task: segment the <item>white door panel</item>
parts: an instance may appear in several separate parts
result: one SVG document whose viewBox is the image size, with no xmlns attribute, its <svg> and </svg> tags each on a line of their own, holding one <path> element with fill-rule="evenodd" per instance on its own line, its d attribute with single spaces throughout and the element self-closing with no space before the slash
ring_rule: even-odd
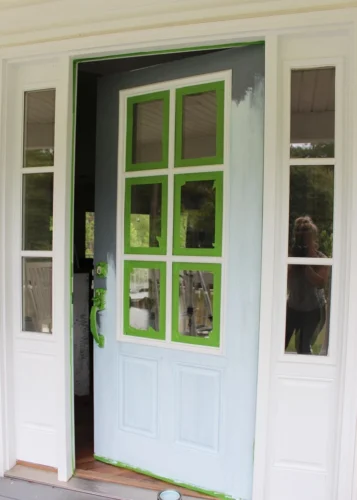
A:
<svg viewBox="0 0 357 500">
<path fill-rule="evenodd" d="M 98 107 L 96 192 L 96 233 L 95 260 L 108 262 L 107 280 L 96 279 L 96 288 L 106 287 L 106 307 L 98 316 L 100 332 L 105 338 L 105 348 L 95 348 L 94 358 L 95 402 L 95 455 L 108 462 L 139 469 L 164 478 L 205 490 L 216 491 L 238 498 L 251 497 L 258 346 L 263 164 L 264 46 L 252 46 L 198 57 L 128 74 L 114 75 L 103 79 L 99 86 Z M 165 329 L 166 341 L 161 341 L 122 335 L 121 275 L 126 254 L 121 254 L 122 239 L 117 234 L 117 202 L 124 206 L 123 200 L 117 200 L 118 162 L 120 171 L 121 149 L 117 158 L 119 127 L 125 126 L 122 109 L 118 114 L 119 92 L 124 89 L 127 96 L 165 90 L 171 88 L 215 80 L 215 74 L 225 75 L 226 81 L 225 161 L 223 166 L 202 167 L 204 171 L 223 170 L 225 179 L 223 257 L 204 257 L 201 261 L 222 265 L 221 348 L 170 342 L 171 332 Z M 171 261 L 199 263 L 200 257 L 173 257 L 167 261 L 167 273 L 170 277 Z M 159 262 L 165 257 L 136 255 L 130 259 Z M 141 309 L 135 309 L 135 321 L 146 321 Z M 186 171 L 198 173 L 201 167 L 197 166 Z M 171 290 L 172 282 L 168 276 L 167 290 Z M 135 177 L 145 176 L 145 172 L 135 172 Z M 149 174 L 164 175 L 162 169 Z M 169 162 L 174 160 L 171 149 Z M 166 312 L 171 306 L 168 298 Z M 124 305 L 128 297 L 123 295 Z"/>
</svg>

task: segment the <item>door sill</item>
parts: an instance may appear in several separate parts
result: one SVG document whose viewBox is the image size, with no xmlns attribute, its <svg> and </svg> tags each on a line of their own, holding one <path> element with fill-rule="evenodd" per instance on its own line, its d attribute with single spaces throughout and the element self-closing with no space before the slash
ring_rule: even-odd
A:
<svg viewBox="0 0 357 500">
<path fill-rule="evenodd" d="M 39 469 L 23 465 L 15 465 L 12 469 L 5 473 L 5 477 L 27 481 L 56 487 L 64 490 L 68 490 L 83 493 L 90 495 L 94 495 L 113 500 L 157 500 L 158 490 L 143 488 L 125 484 L 120 484 L 117 482 L 112 482 L 107 479 L 105 481 L 96 479 L 86 479 L 75 476 L 71 478 L 68 482 L 62 482 L 58 481 L 56 472 Z M 197 500 L 197 498 L 208 498 L 192 493 L 195 496 L 185 495 L 182 496 L 183 500 Z"/>
</svg>

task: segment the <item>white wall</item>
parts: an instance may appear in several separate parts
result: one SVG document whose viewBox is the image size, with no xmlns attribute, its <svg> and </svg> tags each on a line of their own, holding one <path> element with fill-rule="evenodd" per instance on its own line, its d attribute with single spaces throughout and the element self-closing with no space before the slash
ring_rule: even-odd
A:
<svg viewBox="0 0 357 500">
<path fill-rule="evenodd" d="M 90 35 L 98 35 L 158 28 L 162 26 L 183 26 L 190 24 L 209 22 L 219 19 L 235 19 L 293 12 L 295 13 L 346 7 L 357 5 L 357 1 L 341 0 L 179 0 L 158 0 L 154 1 L 142 0 L 133 0 L 129 2 L 114 0 L 0 0 L 0 49 L 16 45 L 22 45 L 52 40 L 56 41 Z"/>
</svg>

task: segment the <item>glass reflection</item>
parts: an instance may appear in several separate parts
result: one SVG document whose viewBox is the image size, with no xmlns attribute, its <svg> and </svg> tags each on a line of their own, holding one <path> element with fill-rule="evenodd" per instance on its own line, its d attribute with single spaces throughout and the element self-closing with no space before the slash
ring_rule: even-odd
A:
<svg viewBox="0 0 357 500">
<path fill-rule="evenodd" d="M 212 157 L 216 156 L 216 145 L 217 101 L 216 91 L 210 91 L 189 95 L 185 95 L 183 99 L 182 138 L 182 150 L 181 154 L 183 159 L 195 159 L 199 158 Z"/>
<path fill-rule="evenodd" d="M 131 186 L 131 203 L 130 226 L 130 247 L 135 248 L 144 248 L 159 247 L 162 227 L 161 213 L 162 199 L 162 183 L 154 184 L 140 184 Z"/>
<path fill-rule="evenodd" d="M 199 181 L 190 181 L 185 183 L 181 189 L 180 237 L 180 248 L 195 248 L 210 249 L 214 248 L 215 238 L 215 217 L 216 205 L 215 180 L 201 180 Z"/>
<path fill-rule="evenodd" d="M 292 158 L 329 158 L 334 157 L 335 111 L 335 68 L 330 67 L 320 68 L 293 70 L 291 74 L 291 143 L 290 152 Z"/>
<path fill-rule="evenodd" d="M 333 245 L 333 217 L 334 195 L 334 166 L 294 166 L 290 168 L 290 201 L 289 224 L 289 242 L 290 256 L 299 257 L 319 257 L 323 256 L 332 257 Z M 309 243 L 312 237 L 314 241 Z"/>
<path fill-rule="evenodd" d="M 289 265 L 288 270 L 285 348 L 286 352 L 290 352 L 308 355 L 327 355 L 328 351 L 329 333 L 329 309 L 331 285 L 331 266 L 319 266 Z"/>
<path fill-rule="evenodd" d="M 23 331 L 43 333 L 52 333 L 52 259 L 48 258 L 23 258 L 22 284 L 23 286 L 23 310 L 22 325 Z"/>
<path fill-rule="evenodd" d="M 184 270 L 186 271 L 180 271 L 179 282 L 179 333 L 183 335 L 194 336 L 209 337 L 213 327 L 213 306 L 214 284 L 214 277 L 212 272 Z"/>
<path fill-rule="evenodd" d="M 42 167 L 54 165 L 54 145 L 55 123 L 55 90 L 43 90 L 39 91 L 25 92 L 24 141 L 24 160 L 23 158 L 24 167 Z"/>
<path fill-rule="evenodd" d="M 133 115 L 133 133 L 132 164 L 144 163 L 159 162 L 162 160 L 162 146 L 164 122 L 164 104 L 163 100 L 154 100 L 154 101 L 138 103 L 134 104 Z"/>
<path fill-rule="evenodd" d="M 159 331 L 160 329 L 160 269 L 137 268 L 133 268 L 130 274 L 130 306 L 129 323 L 132 328 L 145 331 L 152 329 Z"/>
<path fill-rule="evenodd" d="M 53 211 L 53 173 L 44 173 L 42 174 L 27 174 L 23 176 L 23 250 L 38 250 L 43 251 L 52 250 L 52 233 Z"/>
</svg>

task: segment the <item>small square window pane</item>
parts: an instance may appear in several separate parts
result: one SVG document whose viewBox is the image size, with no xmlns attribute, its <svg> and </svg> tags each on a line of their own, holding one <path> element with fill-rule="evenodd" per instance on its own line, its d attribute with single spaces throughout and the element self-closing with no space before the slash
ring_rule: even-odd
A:
<svg viewBox="0 0 357 500">
<path fill-rule="evenodd" d="M 160 269 L 136 268 L 132 268 L 130 275 L 130 308 L 129 323 L 130 327 L 139 330 L 147 331 L 150 329 L 160 332 Z"/>
<path fill-rule="evenodd" d="M 25 92 L 24 141 L 24 150 L 23 167 L 46 167 L 54 165 L 54 145 L 55 123 L 55 90 L 42 90 L 38 91 Z"/>
<path fill-rule="evenodd" d="M 161 262 L 125 261 L 124 266 L 124 302 L 125 306 L 124 311 L 124 334 L 132 336 L 162 340 L 165 338 L 165 310 L 166 288 L 166 270 L 165 263 Z"/>
<path fill-rule="evenodd" d="M 179 276 L 179 313 L 178 330 L 181 335 L 185 336 L 209 338 L 213 329 L 214 293 L 214 275 L 212 272 L 185 270 L 181 270 Z"/>
<path fill-rule="evenodd" d="M 225 81 L 218 82 L 213 82 L 187 87 L 178 88 L 176 91 L 176 109 L 175 150 L 175 167 L 201 166 L 208 165 L 219 165 L 224 163 L 224 103 Z"/>
<path fill-rule="evenodd" d="M 163 161 L 163 150 L 162 146 L 163 142 L 164 124 L 164 102 L 162 99 L 147 102 L 135 103 L 133 107 L 133 129 L 132 164 L 145 163 L 157 163 Z"/>
<path fill-rule="evenodd" d="M 290 171 L 290 202 L 289 225 L 289 256 L 294 257 L 332 257 L 333 245 L 333 221 L 334 199 L 334 166 L 291 166 Z"/>
<path fill-rule="evenodd" d="M 125 253 L 150 254 L 162 254 L 166 253 L 167 195 L 167 178 L 163 176 L 158 177 L 133 179 L 127 179 L 126 184 L 125 233 Z"/>
<path fill-rule="evenodd" d="M 158 247 L 161 234 L 161 226 L 162 222 L 161 217 L 162 189 L 161 183 L 155 184 L 131 185 L 131 192 L 130 246 L 134 248 L 141 248 Z"/>
<path fill-rule="evenodd" d="M 334 157 L 335 129 L 335 68 L 331 67 L 293 70 L 291 74 L 291 126 L 290 153 L 292 158 L 317 158 Z"/>
<path fill-rule="evenodd" d="M 223 179 L 221 171 L 213 174 L 203 174 L 177 175 L 175 178 L 175 205 L 174 228 L 174 253 L 177 255 L 221 255 L 222 243 L 222 199 Z"/>
<path fill-rule="evenodd" d="M 288 270 L 287 296 L 285 343 L 285 349 L 286 353 L 293 353 L 309 355 L 327 355 L 329 344 L 330 305 L 331 289 L 331 278 L 332 270 L 331 266 L 319 266 L 289 265 Z"/>
<path fill-rule="evenodd" d="M 215 157 L 217 153 L 216 148 L 217 120 L 217 96 L 216 91 L 205 92 L 183 96 L 182 117 L 182 149 L 181 154 L 183 159 L 195 159 L 205 157 Z"/>
<path fill-rule="evenodd" d="M 31 258 L 22 258 L 22 286 L 23 290 L 22 317 L 22 325 L 23 331 L 29 332 L 48 333 L 52 333 L 52 258 Z"/>
<path fill-rule="evenodd" d="M 53 173 L 41 173 L 39 174 L 27 174 L 23 175 L 23 239 L 22 246 L 23 250 L 34 250 L 47 251 L 52 250 L 53 200 Z"/>
</svg>

